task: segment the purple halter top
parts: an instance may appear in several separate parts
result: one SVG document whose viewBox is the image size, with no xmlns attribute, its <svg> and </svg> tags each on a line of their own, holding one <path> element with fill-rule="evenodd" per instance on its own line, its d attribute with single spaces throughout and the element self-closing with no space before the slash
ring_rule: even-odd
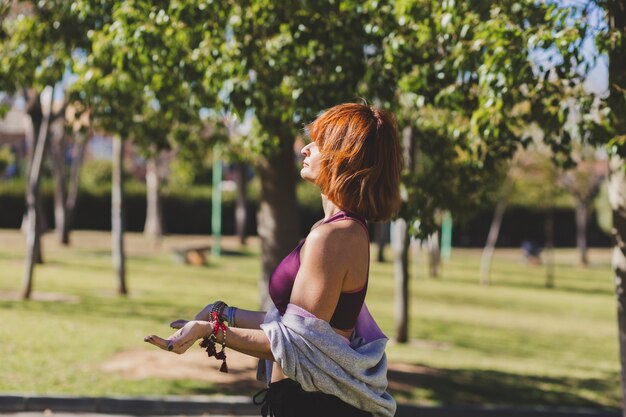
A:
<svg viewBox="0 0 626 417">
<path fill-rule="evenodd" d="M 274 303 L 281 315 L 284 315 L 290 300 L 293 287 L 297 273 L 300 267 L 300 252 L 305 240 L 304 238 L 291 253 L 285 257 L 273 272 L 270 277 L 269 286 L 269 294 Z M 335 310 L 329 323 L 332 327 L 343 330 L 349 330 L 354 328 L 358 316 L 363 304 L 367 290 L 367 279 L 365 284 L 361 289 L 354 291 L 341 293 Z M 361 224 L 368 234 L 367 228 L 364 222 L 352 213 L 341 211 L 323 222 L 322 224 L 330 223 L 343 220 L 353 220 Z M 369 274 L 369 258 L 368 260 L 368 276 Z"/>
</svg>

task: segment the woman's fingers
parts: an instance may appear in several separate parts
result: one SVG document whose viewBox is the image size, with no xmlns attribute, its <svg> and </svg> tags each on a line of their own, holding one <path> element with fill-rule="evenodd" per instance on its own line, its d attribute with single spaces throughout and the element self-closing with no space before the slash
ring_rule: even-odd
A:
<svg viewBox="0 0 626 417">
<path fill-rule="evenodd" d="M 189 345 L 186 341 L 182 341 L 181 343 L 177 343 L 173 338 L 169 339 L 164 339 L 155 335 L 147 336 L 144 341 L 154 345 L 164 350 L 170 351 L 176 353 L 184 353 L 188 349 Z"/>
<path fill-rule="evenodd" d="M 144 338 L 144 341 L 160 348 L 164 350 L 170 351 L 179 354 L 184 353 L 196 340 L 186 340 L 183 338 L 179 338 L 178 332 L 169 339 L 165 339 L 155 335 L 148 336 Z"/>
<path fill-rule="evenodd" d="M 171 344 L 169 340 L 161 338 L 161 337 L 155 335 L 151 335 L 144 338 L 144 341 L 160 348 L 164 350 L 172 350 L 173 349 L 173 345 Z M 172 346 L 172 348 L 168 349 L 168 346 Z"/>
<path fill-rule="evenodd" d="M 144 338 L 145 342 L 152 344 L 162 349 L 174 352 L 179 354 L 183 353 L 199 339 L 206 332 L 205 325 L 195 321 L 189 322 L 182 320 L 176 320 L 170 324 L 171 327 L 179 329 L 167 339 L 164 339 L 155 335 L 148 336 Z"/>
</svg>

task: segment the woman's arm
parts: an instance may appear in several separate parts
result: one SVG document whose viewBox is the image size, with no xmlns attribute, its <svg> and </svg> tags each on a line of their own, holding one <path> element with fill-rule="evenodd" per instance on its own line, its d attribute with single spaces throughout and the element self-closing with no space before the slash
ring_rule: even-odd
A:
<svg viewBox="0 0 626 417">
<path fill-rule="evenodd" d="M 234 313 L 234 327 L 242 329 L 260 329 L 260 324 L 262 324 L 265 318 L 266 312 L 262 311 L 253 311 L 237 308 Z"/>
<path fill-rule="evenodd" d="M 359 236 L 344 227 L 318 227 L 309 235 L 301 256 L 301 264 L 292 291 L 290 302 L 310 312 L 321 319 L 330 321 L 341 293 L 344 279 L 350 269 L 363 260 L 358 256 Z M 229 327 L 226 332 L 226 347 L 258 358 L 274 360 L 269 340 L 264 332 L 259 327 L 266 313 L 244 310 L 237 310 L 235 318 L 236 327 Z M 208 305 L 195 317 L 207 319 L 186 322 L 182 320 L 172 323 L 172 327 L 180 329 L 169 338 L 164 339 L 154 335 L 146 337 L 145 341 L 166 350 L 182 354 L 196 341 L 211 334 L 214 326 L 208 321 L 212 305 Z M 217 335 L 217 342 L 222 343 L 224 335 L 220 330 Z"/>
<path fill-rule="evenodd" d="M 205 321 L 194 320 L 187 322 L 179 321 L 180 329 L 167 339 L 155 335 L 147 336 L 144 341 L 152 344 L 162 349 L 181 354 L 188 350 L 196 341 L 210 335 L 213 331 L 213 326 L 211 322 Z M 228 327 L 226 333 L 226 346 L 231 349 L 259 358 L 264 359 L 274 360 L 270 347 L 269 340 L 263 331 L 259 329 L 245 329 Z M 224 339 L 224 333 L 220 330 L 217 335 L 217 343 L 221 344 Z"/>
<path fill-rule="evenodd" d="M 266 312 L 262 311 L 254 311 L 236 308 L 234 315 L 234 327 L 246 329 L 260 329 L 260 325 L 265 318 Z M 210 321 L 213 304 L 207 304 L 200 312 L 195 315 L 194 320 L 201 321 Z M 187 321 L 183 320 L 177 320 L 169 324 L 175 328 L 181 328 Z M 229 307 L 222 312 L 222 319 L 226 321 L 228 308 L 235 308 L 233 307 Z"/>
<path fill-rule="evenodd" d="M 290 299 L 290 303 L 302 308 L 323 320 L 329 322 L 337 306 L 341 292 L 346 284 L 350 284 L 353 277 L 358 276 L 361 280 L 366 277 L 367 257 L 367 243 L 359 226 L 352 222 L 338 222 L 338 223 L 322 225 L 311 232 L 301 250 L 301 265 L 295 280 Z M 360 269 L 364 269 L 363 274 L 354 274 Z M 365 284 L 358 282 L 358 286 Z"/>
</svg>

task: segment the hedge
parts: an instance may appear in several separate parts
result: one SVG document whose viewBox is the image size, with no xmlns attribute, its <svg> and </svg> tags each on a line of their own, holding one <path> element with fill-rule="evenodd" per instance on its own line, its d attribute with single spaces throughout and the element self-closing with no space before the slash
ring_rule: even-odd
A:
<svg viewBox="0 0 626 417">
<path fill-rule="evenodd" d="M 211 192 L 210 187 L 195 187 L 191 189 L 164 191 L 162 203 L 166 234 L 211 234 Z M 505 214 L 498 242 L 499 247 L 517 247 L 525 240 L 531 240 L 543 246 L 546 212 L 526 207 L 509 207 Z M 82 189 L 78 198 L 73 228 L 80 230 L 111 230 L 110 210 L 111 206 L 109 187 Z M 0 183 L 0 228 L 19 228 L 25 208 L 23 182 Z M 452 244 L 457 247 L 479 247 L 484 245 L 494 209 L 486 209 L 479 212 L 464 224 L 454 223 Z M 126 188 L 125 204 L 126 226 L 127 231 L 139 232 L 143 230 L 146 210 L 145 186 L 131 182 Z M 324 215 L 315 188 L 300 184 L 298 189 L 301 235 L 305 235 L 312 225 Z M 571 247 L 576 245 L 575 213 L 572 208 L 558 208 L 553 210 L 555 245 Z M 222 234 L 235 235 L 235 206 L 233 193 L 225 193 L 222 206 Z M 611 239 L 597 224 L 596 216 L 592 214 L 587 234 L 589 246 L 611 246 Z M 42 189 L 43 201 L 48 227 L 54 228 L 52 183 L 44 183 Z M 258 192 L 253 185 L 250 199 L 247 206 L 248 212 L 247 231 L 249 235 L 256 235 L 256 217 Z"/>
<path fill-rule="evenodd" d="M 172 234 L 211 234 L 211 216 L 212 208 L 210 187 L 194 187 L 186 190 L 164 190 L 162 197 L 162 206 L 165 231 Z M 111 230 L 111 205 L 110 188 L 103 187 L 80 190 L 73 223 L 74 229 L 81 230 Z M 9 183 L 5 182 L 0 185 L 0 228 L 20 228 L 25 207 L 24 186 L 22 180 Z M 125 189 L 125 214 L 126 230 L 136 232 L 143 231 L 146 212 L 145 186 L 130 182 Z M 323 211 L 320 203 L 315 202 L 308 189 L 304 191 L 299 190 L 301 229 L 304 235 L 317 220 L 323 217 Z M 222 205 L 222 234 L 227 235 L 235 234 L 235 203 L 233 193 L 224 193 Z M 42 187 L 43 204 L 48 228 L 54 228 L 54 206 L 52 183 L 45 183 Z M 249 235 L 256 235 L 256 213 L 258 205 L 255 197 L 247 203 L 248 217 L 246 228 Z"/>
</svg>

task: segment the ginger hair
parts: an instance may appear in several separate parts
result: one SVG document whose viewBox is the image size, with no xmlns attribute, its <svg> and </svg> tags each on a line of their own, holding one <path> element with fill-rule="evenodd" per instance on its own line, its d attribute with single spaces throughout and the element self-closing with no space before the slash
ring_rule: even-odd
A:
<svg viewBox="0 0 626 417">
<path fill-rule="evenodd" d="M 321 172 L 316 182 L 325 196 L 340 208 L 354 213 L 370 221 L 385 221 L 392 217 L 398 210 L 401 203 L 399 188 L 402 158 L 396 123 L 392 115 L 381 110 L 362 104 L 349 103 L 335 106 L 327 110 L 309 125 L 310 139 L 317 143 L 321 156 Z"/>
</svg>

